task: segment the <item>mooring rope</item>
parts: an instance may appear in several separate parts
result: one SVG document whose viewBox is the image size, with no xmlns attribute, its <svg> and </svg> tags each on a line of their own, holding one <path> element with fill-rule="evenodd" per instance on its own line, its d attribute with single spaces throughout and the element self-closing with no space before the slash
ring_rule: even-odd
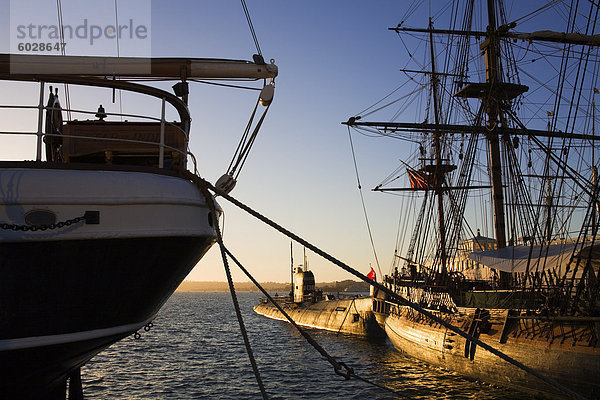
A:
<svg viewBox="0 0 600 400">
<path fill-rule="evenodd" d="M 409 307 L 424 315 L 434 321 L 513 365 L 545 382 L 554 388 L 570 396 L 575 399 L 586 400 L 583 396 L 562 385 L 556 381 L 530 368 L 477 338 L 476 338 L 420 306 L 397 294 L 381 284 L 368 278 L 356 270 L 288 230 L 254 210 L 214 186 L 200 177 L 192 174 L 188 171 L 182 171 L 185 177 L 196 183 L 202 190 L 210 190 L 251 215 L 319 255 L 348 272 L 385 293 L 399 304 Z"/>
<path fill-rule="evenodd" d="M 247 353 L 258 385 L 263 398 L 263 399 L 268 400 L 268 396 L 261 378 L 255 358 L 249 341 L 248 336 L 243 320 L 232 277 L 226 253 L 226 249 L 224 245 L 219 225 L 219 221 L 214 200 L 206 188 L 199 185 L 201 191 L 205 198 L 210 210 L 213 223 L 217 237 L 217 241 L 221 252 L 223 263 L 226 274 L 233 303 Z"/>
<path fill-rule="evenodd" d="M 335 373 L 347 379 L 354 378 L 369 384 L 391 392 L 402 397 L 408 397 L 404 394 L 396 391 L 379 383 L 371 381 L 356 374 L 353 368 L 349 367 L 344 363 L 337 360 L 327 353 L 327 351 L 314 340 L 310 334 L 300 327 L 279 304 L 272 297 L 226 247 L 224 247 L 224 251 L 263 294 L 278 310 L 298 331 L 307 341 L 310 344 L 333 366 Z M 344 369 L 346 370 L 345 372 L 341 371 Z"/>
</svg>

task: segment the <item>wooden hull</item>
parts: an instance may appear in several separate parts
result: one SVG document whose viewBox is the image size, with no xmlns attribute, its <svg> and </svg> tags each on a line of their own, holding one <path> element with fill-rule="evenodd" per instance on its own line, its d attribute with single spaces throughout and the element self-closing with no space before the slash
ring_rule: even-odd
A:
<svg viewBox="0 0 600 400">
<path fill-rule="evenodd" d="M 586 327 L 571 326 L 562 328 L 550 322 L 542 322 L 534 320 L 517 321 L 504 328 L 508 310 L 490 310 L 490 325 L 488 333 L 474 331 L 481 340 L 505 354 L 587 398 L 600 398 L 600 349 L 590 344 L 586 332 Z M 386 319 L 385 330 L 393 345 L 400 351 L 430 364 L 490 383 L 511 387 L 530 394 L 559 398 L 567 396 L 554 390 L 549 385 L 481 348 L 473 345 L 465 339 L 406 307 L 399 307 Z M 450 322 L 466 331 L 472 326 L 475 309 L 461 309 L 458 313 L 444 317 Z"/>
</svg>

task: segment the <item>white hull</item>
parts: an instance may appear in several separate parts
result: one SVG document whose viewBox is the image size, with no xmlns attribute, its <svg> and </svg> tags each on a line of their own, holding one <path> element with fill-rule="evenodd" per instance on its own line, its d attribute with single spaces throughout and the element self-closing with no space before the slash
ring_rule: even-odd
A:
<svg viewBox="0 0 600 400">
<path fill-rule="evenodd" d="M 43 398 L 55 390 L 61 391 L 69 374 L 107 346 L 136 331 L 149 322 L 176 288 L 215 241 L 215 233 L 207 204 L 200 190 L 187 180 L 166 174 L 159 170 L 132 171 L 76 169 L 68 166 L 61 168 L 0 168 L 0 264 L 0 376 L 0 393 L 25 398 Z M 97 217 L 63 226 L 59 223 L 81 217 L 87 212 L 93 212 Z M 43 221 L 47 229 L 39 230 L 40 224 L 32 224 L 31 218 Z"/>
<path fill-rule="evenodd" d="M 56 214 L 56 223 L 81 216 L 87 211 L 99 211 L 100 224 L 77 223 L 71 226 L 49 230 L 26 231 L 0 230 L 0 242 L 19 242 L 35 240 L 75 240 L 95 238 L 100 239 L 177 236 L 214 236 L 214 230 L 209 223 L 209 211 L 204 198 L 197 187 L 192 183 L 177 177 L 148 173 L 116 171 L 42 169 L 0 169 L 0 223 L 22 226 L 26 225 L 25 216 L 29 211 L 44 210 Z"/>
</svg>

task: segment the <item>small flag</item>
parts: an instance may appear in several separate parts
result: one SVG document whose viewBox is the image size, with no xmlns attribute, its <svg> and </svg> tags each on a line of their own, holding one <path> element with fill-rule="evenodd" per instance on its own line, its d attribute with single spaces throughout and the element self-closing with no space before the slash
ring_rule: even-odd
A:
<svg viewBox="0 0 600 400">
<path fill-rule="evenodd" d="M 376 276 L 376 274 L 373 268 L 371 266 L 371 271 L 367 274 L 367 278 L 372 279 L 370 280 L 375 280 Z"/>
</svg>

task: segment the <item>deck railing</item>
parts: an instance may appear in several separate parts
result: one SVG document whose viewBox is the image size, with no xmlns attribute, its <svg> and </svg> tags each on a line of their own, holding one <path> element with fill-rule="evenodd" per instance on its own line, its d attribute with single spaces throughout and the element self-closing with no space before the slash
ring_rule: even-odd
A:
<svg viewBox="0 0 600 400">
<path fill-rule="evenodd" d="M 164 168 L 165 164 L 165 151 L 179 154 L 185 167 L 187 163 L 187 158 L 189 155 L 194 164 L 194 169 L 196 164 L 195 157 L 188 151 L 189 137 L 188 131 L 182 128 L 179 123 L 166 121 L 165 112 L 166 99 L 162 98 L 161 114 L 160 117 L 155 117 L 139 114 L 103 112 L 106 117 L 129 118 L 133 118 L 138 121 L 124 121 L 124 125 L 129 122 L 133 124 L 136 122 L 155 122 L 160 124 L 160 133 L 158 142 L 134 139 L 94 136 L 82 136 L 75 134 L 68 134 L 69 139 L 76 139 L 82 141 L 100 141 L 138 144 L 148 146 L 156 146 L 158 155 L 158 168 Z M 0 110 L 4 109 L 23 110 L 38 110 L 37 121 L 37 131 L 0 131 L 0 135 L 27 135 L 36 136 L 36 161 L 42 161 L 42 157 L 44 142 L 44 137 L 49 137 L 66 138 L 62 133 L 56 133 L 44 132 L 45 120 L 48 111 L 64 112 L 83 115 L 90 115 L 94 116 L 99 112 L 96 110 L 92 111 L 80 109 L 44 106 L 44 83 L 40 83 L 40 96 L 38 105 L 0 105 Z M 182 135 L 184 144 L 183 149 L 174 147 L 165 143 L 165 136 L 167 127 Z M 79 120 L 72 120 L 65 123 L 63 127 L 70 123 Z M 121 121 L 105 121 L 108 122 L 123 122 Z M 97 120 L 84 120 L 92 122 Z"/>
</svg>

